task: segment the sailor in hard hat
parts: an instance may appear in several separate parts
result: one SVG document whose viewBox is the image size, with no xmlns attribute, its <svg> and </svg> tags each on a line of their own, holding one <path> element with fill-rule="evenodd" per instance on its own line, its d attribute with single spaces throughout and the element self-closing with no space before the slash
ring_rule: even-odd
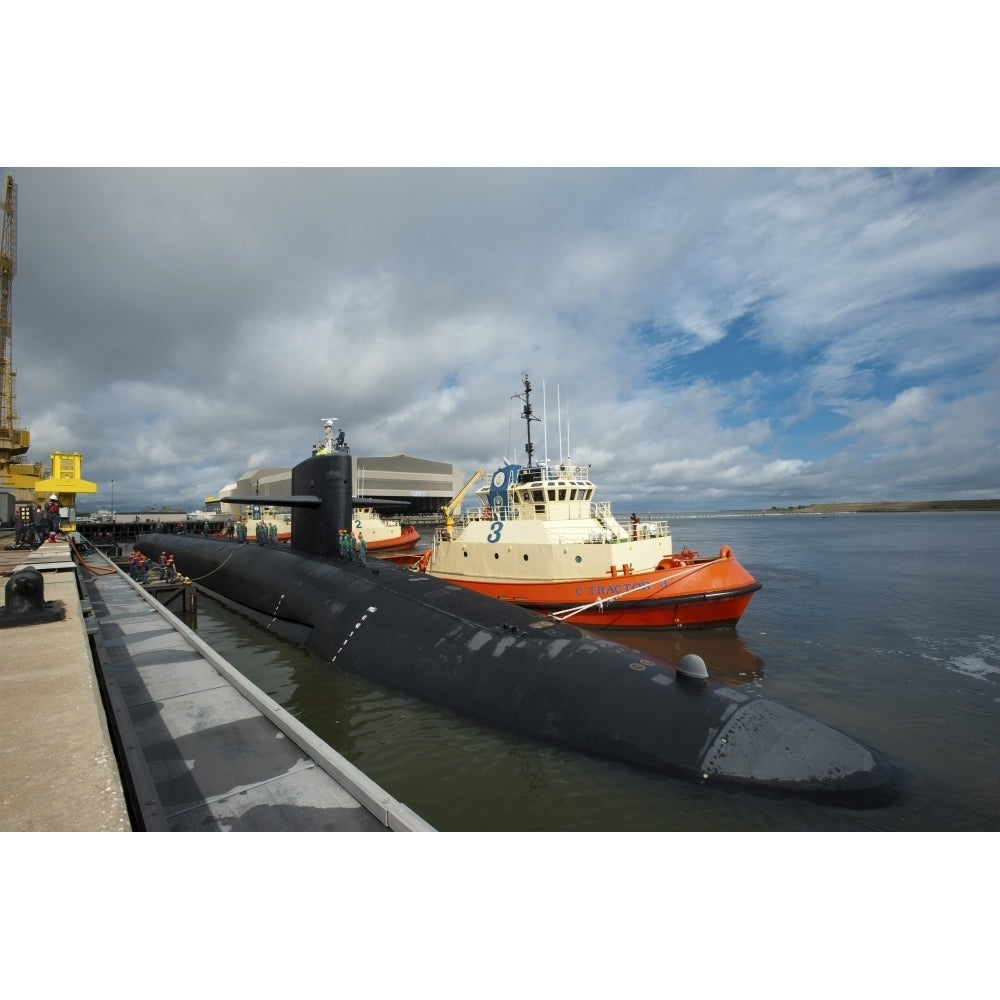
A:
<svg viewBox="0 0 1000 1000">
<path fill-rule="evenodd" d="M 55 493 L 50 495 L 45 507 L 46 527 L 52 541 L 54 537 L 59 528 L 60 508 L 58 497 Z"/>
</svg>

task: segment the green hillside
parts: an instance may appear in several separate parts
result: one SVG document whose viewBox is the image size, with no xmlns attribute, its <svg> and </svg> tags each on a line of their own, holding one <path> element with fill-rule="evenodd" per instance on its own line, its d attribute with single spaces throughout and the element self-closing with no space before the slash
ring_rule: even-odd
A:
<svg viewBox="0 0 1000 1000">
<path fill-rule="evenodd" d="M 1000 511 L 1000 499 L 987 499 L 985 500 L 943 500 L 909 501 L 853 502 L 800 505 L 792 507 L 771 507 L 768 513 L 787 513 L 904 512 L 949 511 Z"/>
</svg>

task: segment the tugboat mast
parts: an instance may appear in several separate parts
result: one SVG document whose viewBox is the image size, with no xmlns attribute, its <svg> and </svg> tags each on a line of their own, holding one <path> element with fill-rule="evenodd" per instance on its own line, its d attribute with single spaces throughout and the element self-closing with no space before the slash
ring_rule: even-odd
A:
<svg viewBox="0 0 1000 1000">
<path fill-rule="evenodd" d="M 515 394 L 512 398 L 522 399 L 524 404 L 522 415 L 526 422 L 527 434 L 526 450 L 527 460 L 527 468 L 531 469 L 534 467 L 533 456 L 534 447 L 531 440 L 531 434 L 530 425 L 531 421 L 539 421 L 539 418 L 533 416 L 532 406 L 530 402 L 531 382 L 526 372 L 522 377 L 524 388 L 524 394 Z"/>
</svg>

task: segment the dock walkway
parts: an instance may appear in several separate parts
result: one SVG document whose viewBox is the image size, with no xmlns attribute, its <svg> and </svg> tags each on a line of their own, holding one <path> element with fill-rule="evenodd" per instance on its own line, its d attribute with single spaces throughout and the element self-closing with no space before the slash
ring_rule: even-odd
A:
<svg viewBox="0 0 1000 1000">
<path fill-rule="evenodd" d="M 117 762 L 93 665 L 80 601 L 77 574 L 67 543 L 45 544 L 34 552 L 8 550 L 14 532 L 0 533 L 0 604 L 6 606 L 5 587 L 16 566 L 31 564 L 43 571 L 46 602 L 60 603 L 66 611 L 61 620 L 0 628 L 0 832 L 72 831 L 127 832 L 132 829 Z"/>
<path fill-rule="evenodd" d="M 0 537 L 0 583 L 18 565 L 33 565 L 44 574 L 46 601 L 61 600 L 66 608 L 65 620 L 0 629 L 4 652 L 0 666 L 0 830 L 325 831 L 431 830 L 430 826 L 298 722 L 104 556 L 91 549 L 77 561 L 66 541 L 45 544 L 33 553 L 6 550 L 9 539 Z"/>
</svg>

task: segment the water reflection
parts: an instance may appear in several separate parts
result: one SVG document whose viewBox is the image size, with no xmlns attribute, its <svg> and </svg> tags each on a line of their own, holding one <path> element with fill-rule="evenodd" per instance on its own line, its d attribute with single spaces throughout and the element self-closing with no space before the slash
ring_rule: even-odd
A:
<svg viewBox="0 0 1000 1000">
<path fill-rule="evenodd" d="M 764 661 L 749 649 L 737 631 L 732 628 L 716 629 L 672 630 L 604 630 L 592 633 L 602 638 L 620 643 L 673 664 L 686 654 L 693 653 L 703 658 L 712 679 L 735 685 L 744 685 L 763 679 Z"/>
</svg>

